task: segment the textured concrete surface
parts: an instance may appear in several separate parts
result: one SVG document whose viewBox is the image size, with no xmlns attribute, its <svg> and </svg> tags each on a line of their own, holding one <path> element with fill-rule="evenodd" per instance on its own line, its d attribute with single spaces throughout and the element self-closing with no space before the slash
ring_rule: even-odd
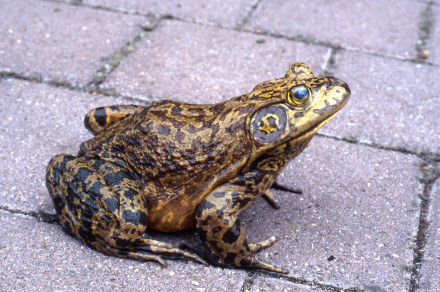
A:
<svg viewBox="0 0 440 292">
<path fill-rule="evenodd" d="M 343 0 L 328 1 L 324 6 L 322 0 L 303 1 L 296 1 L 294 8 L 291 1 L 276 0 L 274 1 L 264 1 L 257 9 L 248 27 L 254 30 L 259 30 L 276 34 L 280 34 L 296 38 L 304 38 L 311 41 L 324 42 L 350 48 L 396 56 L 407 57 L 414 57 L 414 45 L 417 40 L 417 21 L 425 5 L 411 0 L 390 0 L 386 2 L 379 0 L 348 2 Z"/>
<path fill-rule="evenodd" d="M 168 98 L 199 103 L 209 103 L 213 100 L 225 100 L 249 91 L 258 83 L 263 80 L 267 80 L 281 77 L 294 60 L 302 60 L 318 71 L 330 49 L 301 43 L 293 43 L 287 40 L 280 40 L 269 37 L 188 23 L 177 21 L 163 21 L 154 31 L 148 34 L 136 52 L 127 57 L 121 65 L 113 72 L 102 86 L 106 89 L 113 89 L 122 94 L 146 99 L 151 96 L 163 99 Z"/>
<path fill-rule="evenodd" d="M 267 0 L 203 1 L 21 0 L 0 2 L 0 173 L 0 291 L 7 291 L 225 291 L 440 291 L 440 179 L 440 94 L 439 80 L 440 72 L 440 2 L 411 0 L 395 1 L 271 1 Z M 352 98 L 340 114 L 320 131 L 303 154 L 287 166 L 279 178 L 282 184 L 304 190 L 302 195 L 274 189 L 281 203 L 280 210 L 273 209 L 264 199 L 257 200 L 240 217 L 251 242 L 277 235 L 279 242 L 258 254 L 262 259 L 291 271 L 283 276 L 256 270 L 226 269 L 198 264 L 191 261 L 167 259 L 168 267 L 105 256 L 65 234 L 53 219 L 55 212 L 44 183 L 45 166 L 52 155 L 65 152 L 75 154 L 81 142 L 91 137 L 83 126 L 83 115 L 96 106 L 126 103 L 146 104 L 164 98 L 196 103 L 214 103 L 249 91 L 259 82 L 283 76 L 289 65 L 299 61 L 309 64 L 317 75 L 327 73 L 343 79 L 351 85 Z M 181 240 L 195 241 L 198 237 L 190 230 L 175 234 L 152 234 L 148 235 L 178 245 Z"/>
<path fill-rule="evenodd" d="M 16 1 L 1 1 L 0 8 L 2 19 L 0 26 L 0 70 L 31 76 L 36 76 L 45 80 L 55 80 L 76 85 L 85 85 L 104 64 L 106 58 L 110 57 L 137 34 L 141 25 L 147 21 L 145 17 L 127 15 L 122 17 L 117 13 L 83 7 L 59 5 L 37 0 L 18 0 Z"/>
<path fill-rule="evenodd" d="M 432 198 L 431 196 L 432 203 L 429 210 L 428 221 L 430 225 L 427 232 L 427 242 L 423 254 L 425 263 L 422 268 L 421 275 L 422 275 L 420 287 L 426 291 L 440 291 L 440 255 L 438 251 L 440 250 L 440 181 L 437 181 L 434 186 L 432 192 Z"/>
<path fill-rule="evenodd" d="M 230 0 L 198 1 L 184 0 L 158 1 L 126 0 L 122 1 L 118 0 L 84 0 L 83 3 L 94 6 L 99 6 L 145 14 L 153 14 L 173 17 L 189 21 L 212 25 L 218 25 L 230 27 L 234 27 L 240 25 L 246 17 L 252 10 L 255 0 Z"/>
<path fill-rule="evenodd" d="M 436 66 L 407 62 L 354 52 L 343 52 L 336 57 L 337 67 L 331 72 L 350 84 L 354 97 L 345 109 L 344 114 L 335 117 L 335 127 L 326 127 L 323 132 L 333 135 L 342 135 L 341 137 L 352 137 L 370 144 L 376 144 L 400 147 L 418 152 L 440 152 L 440 119 L 435 118 L 440 112 L 439 94 L 440 86 L 439 80 L 440 68 Z"/>
<path fill-rule="evenodd" d="M 437 45 L 440 43 L 440 27 L 438 24 L 439 19 L 435 17 L 440 14 L 440 8 L 438 5 L 440 5 L 439 1 L 436 6 L 434 6 L 429 10 L 428 15 L 428 19 L 426 22 L 427 27 L 431 27 L 432 23 L 432 22 L 436 21 L 438 25 L 434 25 L 432 28 L 432 37 L 427 40 L 428 48 L 428 50 L 430 57 L 429 59 L 433 62 L 437 64 L 440 64 L 440 46 Z"/>
</svg>

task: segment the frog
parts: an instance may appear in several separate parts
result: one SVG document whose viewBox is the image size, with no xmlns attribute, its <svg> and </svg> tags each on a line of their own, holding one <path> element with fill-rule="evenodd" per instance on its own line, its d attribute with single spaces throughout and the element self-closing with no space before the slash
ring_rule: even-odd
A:
<svg viewBox="0 0 440 292">
<path fill-rule="evenodd" d="M 91 110 L 84 119 L 85 127 L 95 136 L 81 144 L 77 156 L 65 153 L 54 156 L 49 162 L 46 172 L 46 184 L 54 205 L 60 225 L 64 231 L 96 250 L 108 255 L 142 261 L 154 261 L 166 266 L 163 256 L 186 258 L 197 262 L 225 267 L 261 269 L 277 273 L 289 273 L 286 269 L 275 266 L 260 259 L 256 254 L 278 241 L 276 235 L 256 243 L 250 243 L 237 216 L 259 197 L 267 199 L 274 207 L 279 207 L 278 201 L 271 188 L 287 164 L 305 149 L 316 132 L 339 112 L 349 100 L 351 92 L 347 83 L 332 76 L 315 76 L 310 67 L 303 63 L 295 63 L 289 67 L 284 77 L 259 83 L 248 93 L 214 104 L 191 104 L 170 100 L 161 100 L 149 105 L 118 105 L 99 107 Z M 184 244 L 178 247 L 149 237 L 148 232 L 178 232 L 193 228 L 198 233 L 200 241 L 195 247 Z"/>
</svg>

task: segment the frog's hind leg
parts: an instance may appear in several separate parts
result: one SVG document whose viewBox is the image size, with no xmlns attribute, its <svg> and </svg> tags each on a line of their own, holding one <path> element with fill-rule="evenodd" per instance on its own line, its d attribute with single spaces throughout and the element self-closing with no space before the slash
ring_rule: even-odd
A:
<svg viewBox="0 0 440 292">
<path fill-rule="evenodd" d="M 100 107 L 93 109 L 85 116 L 84 120 L 84 124 L 87 129 L 92 133 L 96 135 L 100 133 L 109 127 L 126 118 L 145 108 L 145 106 L 137 105 L 116 105 L 110 106 Z"/>
<path fill-rule="evenodd" d="M 128 171 L 115 163 L 105 162 L 97 159 L 88 161 L 66 154 L 61 154 L 53 157 L 47 168 L 46 183 L 50 194 L 53 200 L 60 224 L 67 233 L 79 239 L 97 250 L 110 255 L 144 261 L 156 261 L 162 264 L 166 263 L 158 256 L 149 253 L 162 253 L 175 254 L 204 263 L 198 256 L 176 248 L 169 244 L 155 240 L 142 238 L 147 228 L 147 210 L 146 201 L 136 181 Z"/>
</svg>

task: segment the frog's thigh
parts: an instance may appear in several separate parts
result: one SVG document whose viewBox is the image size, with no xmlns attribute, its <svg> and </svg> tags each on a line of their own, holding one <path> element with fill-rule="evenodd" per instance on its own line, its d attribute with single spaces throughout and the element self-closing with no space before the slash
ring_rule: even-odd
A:
<svg viewBox="0 0 440 292">
<path fill-rule="evenodd" d="M 125 248 L 131 246 L 140 238 L 147 228 L 147 210 L 146 203 L 136 182 L 127 171 L 115 164 L 98 160 L 92 160 L 88 161 L 69 155 L 62 154 L 54 157 L 49 164 L 47 172 L 47 185 L 53 199 L 55 207 L 60 219 L 60 223 L 67 232 L 77 237 L 98 249 L 103 242 L 112 247 Z"/>
<path fill-rule="evenodd" d="M 113 106 L 108 106 L 100 107 L 93 109 L 85 116 L 84 121 L 85 127 L 91 132 L 96 135 L 103 131 L 114 124 L 139 111 L 146 107 L 145 106 L 137 105 L 115 105 Z"/>
<path fill-rule="evenodd" d="M 197 228 L 206 257 L 212 262 L 219 265 L 227 265 L 239 267 L 247 267 L 260 268 L 277 272 L 286 273 L 287 271 L 261 261 L 254 255 L 254 253 L 273 244 L 277 240 L 273 237 L 257 244 L 248 244 L 246 234 L 237 217 L 240 212 L 254 200 L 259 196 L 251 193 L 246 194 L 243 187 L 230 184 L 226 184 L 215 189 L 200 205 L 197 212 Z"/>
<path fill-rule="evenodd" d="M 177 254 L 200 262 L 205 263 L 201 258 L 185 251 L 175 248 L 170 244 L 142 237 L 147 228 L 147 207 L 145 198 L 136 181 L 127 170 L 116 164 L 95 159 L 87 161 L 67 154 L 62 154 L 54 157 L 47 168 L 47 186 L 52 197 L 61 225 L 66 232 L 76 237 L 100 251 L 107 254 L 139 260 L 152 260 L 165 264 L 163 260 L 158 256 L 147 254 L 145 252 Z"/>
</svg>

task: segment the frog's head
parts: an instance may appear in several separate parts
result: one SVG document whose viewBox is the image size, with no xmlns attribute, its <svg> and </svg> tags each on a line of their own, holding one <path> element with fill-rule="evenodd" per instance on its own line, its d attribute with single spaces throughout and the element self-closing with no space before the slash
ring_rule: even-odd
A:
<svg viewBox="0 0 440 292">
<path fill-rule="evenodd" d="M 256 86 L 253 91 L 255 93 L 260 92 L 267 96 L 270 101 L 252 113 L 249 119 L 250 128 L 249 130 L 253 141 L 255 153 L 257 156 L 285 142 L 294 140 L 300 142 L 310 137 L 319 129 L 337 114 L 348 101 L 350 96 L 350 90 L 348 85 L 339 79 L 327 76 L 315 77 L 310 69 L 307 65 L 300 63 L 296 63 L 289 68 L 284 78 L 264 82 Z"/>
</svg>

